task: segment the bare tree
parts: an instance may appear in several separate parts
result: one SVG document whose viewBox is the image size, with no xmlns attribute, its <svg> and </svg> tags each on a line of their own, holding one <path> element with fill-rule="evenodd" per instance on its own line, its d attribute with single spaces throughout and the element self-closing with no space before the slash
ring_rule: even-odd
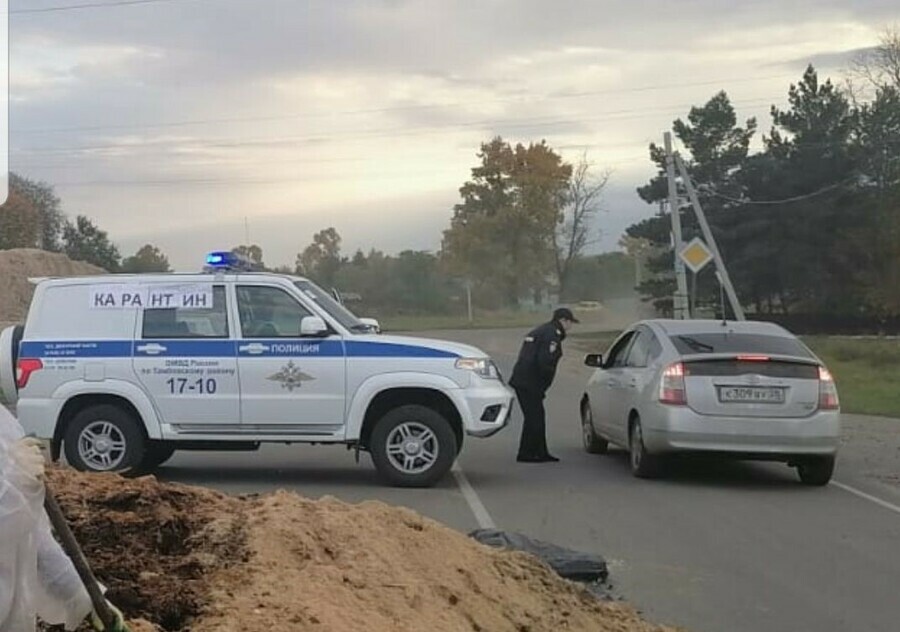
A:
<svg viewBox="0 0 900 632">
<path fill-rule="evenodd" d="M 574 169 L 569 183 L 565 205 L 558 228 L 554 237 L 556 264 L 560 296 L 565 294 L 572 270 L 573 262 L 584 252 L 585 248 L 598 240 L 599 231 L 592 236 L 592 220 L 601 208 L 602 195 L 612 173 L 607 169 L 598 174 L 592 173 L 592 165 L 584 154 Z"/>
<path fill-rule="evenodd" d="M 879 45 L 864 51 L 857 56 L 850 64 L 850 81 L 854 86 L 859 83 L 877 91 L 889 87 L 900 90 L 900 30 L 896 27 L 888 27 L 882 33 Z"/>
</svg>

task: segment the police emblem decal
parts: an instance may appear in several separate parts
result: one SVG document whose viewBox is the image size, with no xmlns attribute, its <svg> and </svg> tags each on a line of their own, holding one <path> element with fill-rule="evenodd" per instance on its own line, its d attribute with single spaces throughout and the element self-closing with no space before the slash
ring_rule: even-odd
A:
<svg viewBox="0 0 900 632">
<path fill-rule="evenodd" d="M 285 388 L 292 392 L 294 389 L 302 386 L 303 382 L 315 380 L 316 378 L 304 372 L 290 360 L 280 371 L 268 377 L 268 380 L 279 382 L 283 388 Z"/>
</svg>

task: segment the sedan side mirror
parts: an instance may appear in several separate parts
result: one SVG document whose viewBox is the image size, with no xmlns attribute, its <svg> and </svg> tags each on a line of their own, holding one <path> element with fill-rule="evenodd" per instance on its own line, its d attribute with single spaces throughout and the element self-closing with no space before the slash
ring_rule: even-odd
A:
<svg viewBox="0 0 900 632">
<path fill-rule="evenodd" d="M 323 337 L 329 335 L 329 327 L 322 318 L 315 316 L 308 316 L 302 319 L 301 324 L 300 333 L 302 337 Z"/>
<path fill-rule="evenodd" d="M 603 368 L 603 358 L 602 354 L 586 354 L 584 361 L 584 365 L 595 368 Z"/>
</svg>

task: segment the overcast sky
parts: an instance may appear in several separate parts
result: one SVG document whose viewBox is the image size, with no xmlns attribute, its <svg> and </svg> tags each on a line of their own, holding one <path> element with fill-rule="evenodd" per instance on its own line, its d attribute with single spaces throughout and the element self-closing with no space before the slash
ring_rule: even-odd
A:
<svg viewBox="0 0 900 632">
<path fill-rule="evenodd" d="M 593 0 L 167 0 L 55 11 L 65 5 L 94 4 L 79 0 L 10 0 L 10 164 L 13 171 L 54 185 L 67 213 L 92 216 L 129 255 L 147 241 L 160 246 L 179 270 L 197 269 L 205 252 L 250 241 L 262 245 L 268 265 L 289 264 L 317 230 L 333 225 L 344 238 L 344 250 L 436 250 L 481 143 L 498 134 L 514 142 L 546 141 L 572 162 L 584 152 L 597 168 L 614 171 L 597 227 L 604 232 L 598 248 L 611 251 L 625 227 L 653 213 L 633 191 L 654 173 L 645 149 L 677 118 L 725 88 L 743 120 L 754 115 L 768 132 L 770 104 L 783 104 L 789 86 L 810 62 L 837 80 L 853 52 L 876 44 L 881 30 L 900 21 L 900 4 L 895 0 L 749 0 L 735 4 L 710 0 L 604 2 Z"/>
</svg>

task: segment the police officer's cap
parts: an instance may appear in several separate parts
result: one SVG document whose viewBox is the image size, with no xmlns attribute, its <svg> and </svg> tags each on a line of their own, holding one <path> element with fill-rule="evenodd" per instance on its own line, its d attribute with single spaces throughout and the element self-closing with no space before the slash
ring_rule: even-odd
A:
<svg viewBox="0 0 900 632">
<path fill-rule="evenodd" d="M 568 308 L 559 308 L 554 311 L 553 316 L 553 320 L 557 322 L 564 320 L 570 321 L 574 323 L 579 323 L 580 321 L 576 319 L 572 311 Z"/>
</svg>

